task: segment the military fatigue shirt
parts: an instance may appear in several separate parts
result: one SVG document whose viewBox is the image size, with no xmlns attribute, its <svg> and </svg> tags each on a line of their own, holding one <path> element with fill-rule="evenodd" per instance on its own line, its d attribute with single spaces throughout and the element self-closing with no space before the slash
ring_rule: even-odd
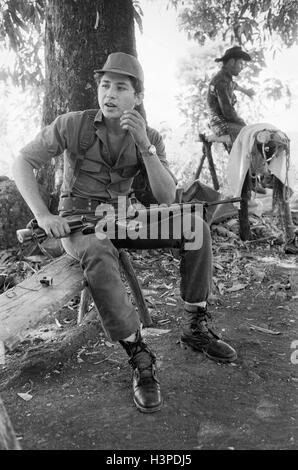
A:
<svg viewBox="0 0 298 470">
<path fill-rule="evenodd" d="M 210 119 L 210 124 L 212 128 L 216 128 L 218 130 L 217 134 L 222 135 L 229 134 L 229 130 L 228 123 L 232 123 L 239 124 L 243 126 L 245 125 L 245 121 L 238 115 L 235 109 L 236 99 L 234 92 L 236 85 L 232 78 L 232 76 L 229 71 L 223 67 L 212 79 L 208 87 L 207 102 Z"/>
<path fill-rule="evenodd" d="M 53 157 L 56 157 L 64 153 L 64 176 L 61 191 L 75 196 L 110 201 L 116 200 L 117 196 L 127 195 L 131 188 L 134 176 L 139 172 L 139 166 L 136 145 L 131 135 L 127 132 L 117 158 L 113 158 L 109 149 L 107 131 L 101 111 L 97 113 L 94 122 L 96 137 L 93 144 L 87 151 L 82 160 L 78 176 L 73 178 L 75 165 L 78 158 L 82 158 L 78 151 L 78 139 L 83 111 L 77 111 L 64 114 L 59 116 L 49 125 L 40 131 L 34 140 L 24 147 L 21 151 L 25 159 L 35 169 L 39 168 Z M 171 173 L 166 157 L 165 148 L 161 135 L 154 129 L 147 127 L 147 134 L 150 141 L 156 148 L 158 157 L 163 165 L 175 179 Z"/>
</svg>

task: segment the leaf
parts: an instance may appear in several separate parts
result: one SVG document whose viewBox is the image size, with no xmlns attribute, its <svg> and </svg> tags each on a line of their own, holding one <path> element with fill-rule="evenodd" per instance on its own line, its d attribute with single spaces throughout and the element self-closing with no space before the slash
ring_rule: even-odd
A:
<svg viewBox="0 0 298 470">
<path fill-rule="evenodd" d="M 61 324 L 57 318 L 55 318 L 55 322 L 58 328 L 63 328 L 63 325 Z"/>
<path fill-rule="evenodd" d="M 219 281 L 216 285 L 218 289 L 220 295 L 224 294 L 225 290 L 225 288 L 224 283 L 220 282 Z"/>
<path fill-rule="evenodd" d="M 247 286 L 247 284 L 235 284 L 231 287 L 226 289 L 226 292 L 234 292 L 245 289 Z"/>
<path fill-rule="evenodd" d="M 159 293 L 155 290 L 151 289 L 142 289 L 143 295 L 145 296 L 149 296 L 149 297 L 153 295 L 157 295 Z"/>
<path fill-rule="evenodd" d="M 259 331 L 265 333 L 274 335 L 278 335 L 282 334 L 281 332 L 268 329 L 256 326 L 257 325 L 250 325 L 250 329 Z"/>
<path fill-rule="evenodd" d="M 34 397 L 31 394 L 27 393 L 17 393 L 17 395 L 25 401 L 29 401 Z"/>
<path fill-rule="evenodd" d="M 220 270 L 224 270 L 224 267 L 218 263 L 214 262 L 213 265 L 216 269 Z"/>
<path fill-rule="evenodd" d="M 143 34 L 143 25 L 142 18 L 138 11 L 135 8 L 133 12 L 134 18 L 139 28 L 141 34 Z"/>
<path fill-rule="evenodd" d="M 169 333 L 172 330 L 166 329 L 168 330 L 163 329 L 151 328 L 146 328 L 142 330 L 142 335 L 143 337 L 150 336 L 158 336 Z"/>
</svg>

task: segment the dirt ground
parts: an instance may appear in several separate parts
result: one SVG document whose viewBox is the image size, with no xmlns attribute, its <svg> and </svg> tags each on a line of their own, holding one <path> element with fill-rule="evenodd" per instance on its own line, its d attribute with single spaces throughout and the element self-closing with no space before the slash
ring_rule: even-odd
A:
<svg viewBox="0 0 298 470">
<path fill-rule="evenodd" d="M 86 343 L 68 360 L 47 373 L 21 375 L 12 385 L 6 386 L 2 378 L 14 370 L 16 358 L 25 353 L 29 347 L 59 342 L 59 335 L 75 322 L 75 311 L 69 307 L 33 332 L 30 341 L 24 342 L 9 356 L 5 366 L 0 366 L 0 393 L 22 449 L 44 450 L 65 449 L 162 450 L 237 449 L 298 449 L 298 356 L 295 352 L 298 348 L 298 268 L 296 256 L 283 254 L 281 246 L 272 246 L 268 243 L 243 244 L 234 238 L 222 237 L 213 232 L 214 254 L 214 288 L 210 308 L 213 328 L 232 344 L 238 352 L 238 359 L 232 364 L 220 365 L 198 353 L 180 348 L 179 340 L 182 303 L 179 299 L 178 261 L 168 253 L 157 252 L 133 256 L 134 266 L 142 284 L 154 323 L 153 327 L 144 331 L 148 342 L 157 354 L 159 375 L 164 399 L 163 409 L 153 414 L 142 414 L 134 406 L 131 395 L 131 371 L 125 354 L 120 345 L 112 345 L 101 332 L 97 339 Z"/>
</svg>

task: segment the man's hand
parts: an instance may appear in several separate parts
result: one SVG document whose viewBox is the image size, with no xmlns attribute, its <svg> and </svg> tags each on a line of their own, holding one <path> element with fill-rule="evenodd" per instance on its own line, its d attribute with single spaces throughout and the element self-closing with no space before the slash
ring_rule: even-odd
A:
<svg viewBox="0 0 298 470">
<path fill-rule="evenodd" d="M 256 93 L 255 93 L 254 89 L 250 88 L 251 89 L 247 89 L 239 85 L 238 83 L 234 82 L 234 86 L 236 91 L 240 91 L 241 93 L 246 94 L 249 98 L 253 98 L 253 95 L 254 97 Z"/>
<path fill-rule="evenodd" d="M 120 118 L 120 124 L 122 128 L 128 130 L 133 137 L 136 143 L 140 149 L 146 149 L 150 146 L 150 142 L 147 136 L 146 129 L 146 123 L 144 119 L 138 111 L 134 110 L 125 110 Z"/>
<path fill-rule="evenodd" d="M 254 95 L 255 97 L 255 91 L 252 89 L 243 89 L 243 93 L 245 93 L 249 98 L 253 98 Z"/>
<path fill-rule="evenodd" d="M 60 238 L 67 237 L 70 233 L 70 228 L 68 223 L 66 219 L 57 215 L 48 214 L 36 218 L 39 227 L 43 229 L 50 238 Z"/>
</svg>

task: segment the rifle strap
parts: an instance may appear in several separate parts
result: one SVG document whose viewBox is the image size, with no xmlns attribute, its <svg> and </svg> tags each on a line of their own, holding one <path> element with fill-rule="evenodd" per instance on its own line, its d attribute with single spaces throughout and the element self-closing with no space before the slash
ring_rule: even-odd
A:
<svg viewBox="0 0 298 470">
<path fill-rule="evenodd" d="M 95 117 L 99 109 L 89 109 L 84 111 L 83 111 L 82 115 L 79 129 L 78 134 L 77 147 L 75 164 L 73 170 L 70 180 L 68 184 L 68 190 L 66 194 L 71 197 L 71 192 L 79 173 L 82 163 L 89 148 L 95 143 L 96 137 L 94 122 Z"/>
</svg>

